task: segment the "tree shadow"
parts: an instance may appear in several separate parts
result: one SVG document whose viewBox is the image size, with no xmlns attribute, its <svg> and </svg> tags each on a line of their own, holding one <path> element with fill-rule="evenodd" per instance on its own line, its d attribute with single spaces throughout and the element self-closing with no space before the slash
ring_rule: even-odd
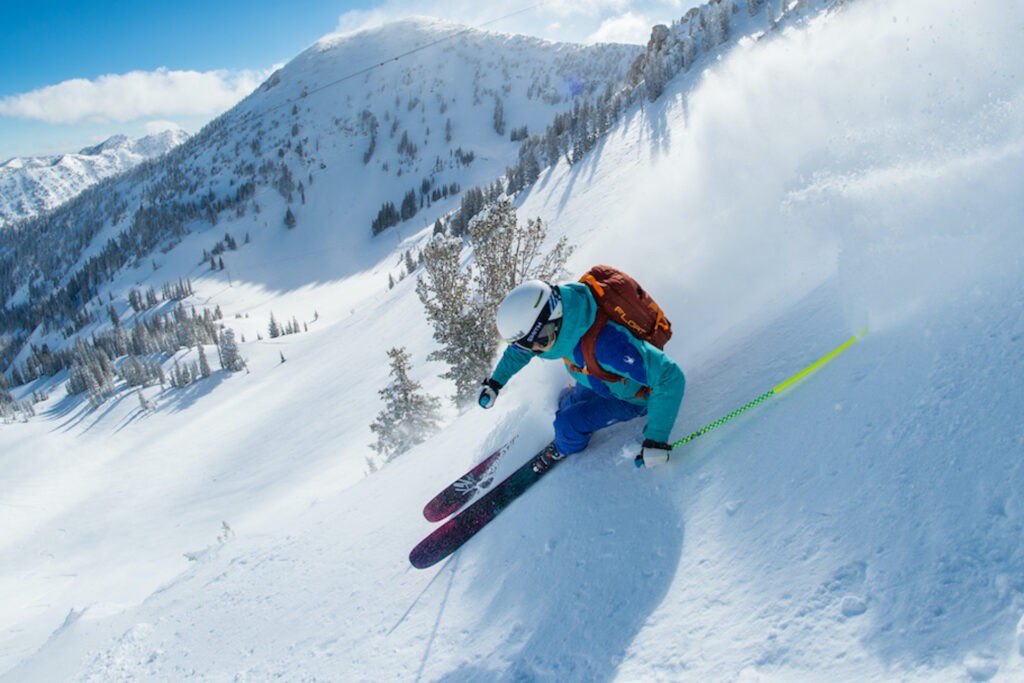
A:
<svg viewBox="0 0 1024 683">
<path fill-rule="evenodd" d="M 167 409 L 173 412 L 179 412 L 187 410 L 200 400 L 214 391 L 223 382 L 229 377 L 230 373 L 225 370 L 214 371 L 208 378 L 195 381 L 182 388 L 172 388 L 164 389 L 159 395 L 159 410 Z"/>
<path fill-rule="evenodd" d="M 60 431 L 69 432 L 76 427 L 85 423 L 87 419 L 92 418 L 90 423 L 84 428 L 84 432 L 88 432 L 121 404 L 126 397 L 135 395 L 133 391 L 123 389 L 108 397 L 99 406 L 92 406 L 86 394 L 66 395 L 51 408 L 46 414 L 54 418 L 64 420 L 52 431 Z"/>
<path fill-rule="evenodd" d="M 101 422 L 126 400 L 136 398 L 137 387 L 122 387 L 116 394 L 109 396 L 100 406 L 91 406 L 85 394 L 66 395 L 44 413 L 51 418 L 62 421 L 52 430 L 68 432 L 92 418 L 83 431 L 87 432 Z M 195 381 L 183 388 L 164 388 L 159 395 L 160 409 L 168 409 L 174 412 L 186 410 L 202 398 L 215 390 L 231 374 L 221 369 L 213 373 L 210 377 Z M 120 431 L 143 417 L 146 413 L 140 409 L 120 422 L 115 431 Z"/>
<path fill-rule="evenodd" d="M 671 129 L 668 122 L 667 108 L 677 104 L 676 98 L 663 97 L 653 103 L 645 101 L 625 113 L 610 132 L 614 132 L 621 128 L 625 137 L 636 136 L 638 140 L 647 137 L 649 142 L 650 158 L 652 162 L 669 153 L 671 145 Z M 602 160 L 609 142 L 609 135 L 606 134 L 579 160 L 574 164 L 568 174 L 558 202 L 558 213 L 564 211 L 581 181 L 585 187 L 594 181 L 602 166 Z M 524 198 L 534 191 L 543 192 L 551 182 L 551 174 L 547 169 L 536 183 L 525 191 Z M 629 132 L 635 127 L 641 129 L 633 133 Z"/>
</svg>

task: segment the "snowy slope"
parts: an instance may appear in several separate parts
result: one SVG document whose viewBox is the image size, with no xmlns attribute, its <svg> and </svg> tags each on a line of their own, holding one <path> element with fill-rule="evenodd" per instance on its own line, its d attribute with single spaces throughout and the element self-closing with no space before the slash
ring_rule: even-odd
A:
<svg viewBox="0 0 1024 683">
<path fill-rule="evenodd" d="M 423 358 L 432 347 L 410 279 L 382 292 L 361 274 L 293 287 L 306 263 L 277 263 L 283 288 L 261 279 L 203 291 L 231 311 L 274 305 L 321 316 L 307 333 L 248 346 L 251 371 L 163 399 L 156 414 L 141 414 L 131 394 L 95 411 L 55 395 L 41 419 L 0 429 L 3 470 L 0 593 L 4 680 L 684 680 L 1020 680 L 1024 675 L 1024 512 L 1022 508 L 1024 280 L 1021 276 L 1024 154 L 1021 10 L 979 1 L 941 7 L 925 0 L 848 3 L 840 13 L 733 48 L 711 68 L 677 77 L 660 101 L 636 111 L 581 163 L 549 170 L 518 208 L 579 243 L 572 269 L 607 260 L 638 274 L 672 316 L 677 332 L 668 349 L 687 371 L 688 387 L 676 432 L 682 437 L 768 389 L 867 325 L 871 332 L 837 360 L 791 390 L 678 452 L 670 468 L 637 472 L 631 463 L 641 424 L 619 425 L 596 437 L 588 452 L 565 463 L 449 561 L 427 572 L 409 569 L 405 554 L 431 527 L 418 514 L 425 500 L 489 449 L 519 434 L 503 466 L 510 469 L 548 439 L 551 407 L 565 375 L 553 364 L 531 366 L 504 390 L 494 411 L 453 415 L 445 431 L 372 476 L 360 479 L 389 345 L 406 344 L 429 391 L 449 393 Z"/>
<path fill-rule="evenodd" d="M 115 136 L 97 146 L 84 149 L 78 153 L 47 157 L 11 158 L 0 164 L 0 226 L 43 213 L 69 200 L 90 186 L 102 180 L 122 173 L 148 159 L 158 157 L 186 140 L 189 135 L 180 129 L 174 129 L 130 140 L 124 136 Z"/>
</svg>

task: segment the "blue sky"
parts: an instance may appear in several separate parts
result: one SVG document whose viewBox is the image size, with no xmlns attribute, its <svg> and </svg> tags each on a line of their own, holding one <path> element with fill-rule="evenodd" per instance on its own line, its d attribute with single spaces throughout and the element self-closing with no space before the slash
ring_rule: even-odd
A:
<svg viewBox="0 0 1024 683">
<path fill-rule="evenodd" d="M 578 42 L 645 42 L 652 25 L 678 19 L 696 0 L 557 0 L 493 4 L 469 0 L 204 0 L 177 0 L 171 4 L 119 0 L 18 2 L 5 0 L 0 28 L 0 162 L 11 157 L 73 152 L 119 133 L 134 137 L 175 125 L 193 133 L 248 94 L 276 67 L 286 63 L 319 38 L 335 31 L 350 31 L 413 14 L 428 15 L 494 30 Z"/>
</svg>

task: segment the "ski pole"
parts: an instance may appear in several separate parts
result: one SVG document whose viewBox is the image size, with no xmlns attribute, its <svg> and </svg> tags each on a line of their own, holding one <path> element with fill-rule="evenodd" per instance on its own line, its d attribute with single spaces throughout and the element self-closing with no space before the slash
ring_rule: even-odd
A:
<svg viewBox="0 0 1024 683">
<path fill-rule="evenodd" d="M 673 450 L 678 447 L 695 439 L 715 429 L 750 409 L 766 401 L 794 384 L 829 362 L 842 353 L 867 333 L 867 327 L 821 358 L 806 367 L 766 392 L 724 416 L 681 439 L 671 444 Z M 642 455 L 637 455 L 637 467 L 643 467 Z"/>
</svg>

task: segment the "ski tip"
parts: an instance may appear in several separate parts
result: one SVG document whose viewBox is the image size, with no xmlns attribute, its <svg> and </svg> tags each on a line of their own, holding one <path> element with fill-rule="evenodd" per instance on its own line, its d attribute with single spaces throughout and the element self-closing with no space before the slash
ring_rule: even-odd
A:
<svg viewBox="0 0 1024 683">
<path fill-rule="evenodd" d="M 426 569 L 434 565 L 443 558 L 423 552 L 419 548 L 415 548 L 410 552 L 409 559 L 411 566 L 417 569 Z"/>
<path fill-rule="evenodd" d="M 424 508 L 423 513 L 424 518 L 429 522 L 433 523 L 438 522 L 443 520 L 451 514 L 450 512 L 439 510 L 428 506 Z"/>
</svg>

